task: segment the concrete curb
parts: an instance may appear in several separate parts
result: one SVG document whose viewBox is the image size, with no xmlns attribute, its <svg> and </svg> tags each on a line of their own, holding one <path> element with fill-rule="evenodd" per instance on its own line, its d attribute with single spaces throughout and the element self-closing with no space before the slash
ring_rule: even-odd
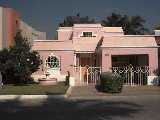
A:
<svg viewBox="0 0 160 120">
<path fill-rule="evenodd" d="M 84 96 L 74 97 L 70 97 L 67 93 L 64 95 L 0 95 L 0 100 L 15 100 L 19 101 L 24 100 L 34 100 L 38 99 L 42 100 L 53 99 L 65 99 L 65 98 L 73 100 L 75 99 L 76 100 L 90 100 L 88 99 L 97 100 L 101 100 L 105 99 L 106 100 L 115 99 L 119 100 L 119 99 L 134 98 L 132 99 L 139 97 L 152 97 L 150 98 L 155 97 L 160 97 L 160 95 L 144 95 L 138 96 L 134 95 L 130 96 L 132 95 L 128 96 Z M 71 89 L 68 90 L 70 94 L 70 91 Z"/>
<path fill-rule="evenodd" d="M 57 99 L 68 98 L 68 97 L 71 93 L 71 87 L 69 87 L 67 91 L 64 95 L 0 95 L 0 100 L 30 100 L 39 99 L 43 100 L 50 99 Z"/>
<path fill-rule="evenodd" d="M 0 100 L 28 100 L 41 99 L 45 99 L 43 100 L 48 99 L 56 99 L 65 98 L 65 95 L 0 95 Z"/>
</svg>

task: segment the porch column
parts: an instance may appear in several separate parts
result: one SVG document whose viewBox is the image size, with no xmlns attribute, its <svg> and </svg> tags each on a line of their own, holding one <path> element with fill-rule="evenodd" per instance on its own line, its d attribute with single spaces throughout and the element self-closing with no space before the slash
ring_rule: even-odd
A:
<svg viewBox="0 0 160 120">
<path fill-rule="evenodd" d="M 150 53 L 149 56 L 149 64 L 150 70 L 150 74 L 154 76 L 154 70 L 158 69 L 158 52 L 156 48 L 155 47 L 154 52 Z"/>
<path fill-rule="evenodd" d="M 78 65 L 77 64 L 77 54 L 75 52 L 74 57 L 74 66 Z"/>
<path fill-rule="evenodd" d="M 108 53 L 104 51 L 102 51 L 102 72 L 109 72 L 110 71 L 111 72 L 112 63 L 111 58 L 111 54 Z"/>
</svg>

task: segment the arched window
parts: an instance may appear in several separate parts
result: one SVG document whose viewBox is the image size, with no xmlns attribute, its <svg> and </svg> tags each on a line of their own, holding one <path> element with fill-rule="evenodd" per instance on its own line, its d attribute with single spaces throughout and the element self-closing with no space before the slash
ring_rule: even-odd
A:
<svg viewBox="0 0 160 120">
<path fill-rule="evenodd" d="M 60 59 L 59 61 L 58 57 L 54 56 L 49 56 L 46 60 L 46 66 L 49 68 L 60 68 Z"/>
</svg>

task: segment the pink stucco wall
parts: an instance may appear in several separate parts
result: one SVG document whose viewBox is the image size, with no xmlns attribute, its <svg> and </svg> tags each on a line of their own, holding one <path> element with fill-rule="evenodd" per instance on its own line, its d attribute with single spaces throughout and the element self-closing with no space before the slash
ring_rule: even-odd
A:
<svg viewBox="0 0 160 120">
<path fill-rule="evenodd" d="M 43 60 L 44 63 L 45 61 L 48 57 L 48 56 L 52 54 L 60 58 L 61 60 L 61 67 L 60 71 L 62 75 L 67 75 L 67 71 L 69 71 L 72 76 L 73 74 L 73 66 L 72 66 L 74 63 L 74 51 L 38 51 L 40 55 Z M 38 71 L 35 73 L 33 74 L 44 74 L 44 71 L 42 71 L 42 65 L 39 70 L 40 71 Z"/>
<path fill-rule="evenodd" d="M 66 75 L 68 70 L 69 71 L 70 71 L 71 76 L 76 77 L 74 73 L 73 65 L 75 64 L 75 58 L 74 54 L 78 54 L 89 53 L 95 54 L 96 52 L 97 60 L 97 66 L 98 64 L 102 68 L 102 72 L 106 72 L 111 70 L 112 64 L 112 55 L 134 55 L 147 54 L 149 59 L 149 66 L 151 69 L 151 73 L 153 76 L 153 70 L 157 69 L 158 67 L 158 50 L 157 45 L 155 39 L 155 37 L 150 35 L 139 36 L 131 35 L 123 35 L 122 29 L 120 28 L 108 28 L 104 28 L 99 24 L 77 24 L 72 27 L 61 27 L 57 30 L 58 32 L 58 40 L 38 40 L 34 41 L 33 47 L 32 49 L 38 51 L 43 59 L 44 63 L 47 57 L 52 54 L 56 56 L 60 57 L 61 61 L 61 71 L 60 71 L 62 75 Z M 91 37 L 83 37 L 83 32 L 93 32 L 93 36 Z M 41 69 L 37 72 L 34 74 L 44 74 L 44 71 L 42 71 L 42 66 Z M 80 78 L 76 78 L 77 81 Z"/>
<path fill-rule="evenodd" d="M 14 38 L 16 34 L 18 29 L 19 29 L 19 22 L 20 16 L 18 12 L 11 8 L 4 7 L 0 7 L 1 8 L 0 11 L 0 20 L 1 18 L 0 23 L 1 30 L 0 37 L 0 48 L 7 48 L 13 45 L 14 42 Z"/>
<path fill-rule="evenodd" d="M 18 13 L 14 10 L 11 8 L 5 8 L 6 10 L 7 15 L 6 13 L 7 17 L 6 15 L 7 19 L 6 18 L 7 25 L 7 40 L 8 42 L 7 47 L 12 46 L 14 42 L 14 38 L 16 34 L 18 29 L 19 29 L 19 17 L 20 17 L 19 13 Z"/>
<path fill-rule="evenodd" d="M 61 27 L 57 30 L 58 34 L 58 40 L 64 41 L 69 40 L 71 39 L 73 31 L 72 32 L 72 27 Z"/>
<path fill-rule="evenodd" d="M 92 39 L 100 39 L 102 37 L 102 33 L 101 28 L 74 28 L 73 37 L 74 38 L 73 42 L 82 41 L 80 40 L 86 39 L 81 36 L 83 36 L 83 32 L 92 32 L 93 36 L 94 36 L 96 37 L 92 37 Z M 90 39 L 91 39 L 91 38 L 87 38 Z"/>
<path fill-rule="evenodd" d="M 157 69 L 158 67 L 158 49 L 156 48 L 102 48 L 102 70 L 103 72 L 110 71 L 112 66 L 112 62 L 111 57 L 113 55 L 129 55 L 144 54 L 148 54 L 149 56 L 149 66 L 151 69 L 151 74 L 153 74 L 153 71 Z"/>
</svg>

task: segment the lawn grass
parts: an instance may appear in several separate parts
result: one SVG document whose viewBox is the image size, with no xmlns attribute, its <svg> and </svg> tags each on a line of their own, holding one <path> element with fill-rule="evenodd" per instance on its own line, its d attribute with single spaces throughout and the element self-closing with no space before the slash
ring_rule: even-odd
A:
<svg viewBox="0 0 160 120">
<path fill-rule="evenodd" d="M 4 85 L 3 88 L 0 88 L 0 95 L 50 95 L 48 94 L 53 95 L 60 95 L 65 94 L 68 88 L 69 87 L 64 85 L 66 84 L 62 82 L 58 83 L 57 85 L 45 86 L 44 86 L 37 84 L 21 85 L 22 86 L 12 85 Z"/>
</svg>

